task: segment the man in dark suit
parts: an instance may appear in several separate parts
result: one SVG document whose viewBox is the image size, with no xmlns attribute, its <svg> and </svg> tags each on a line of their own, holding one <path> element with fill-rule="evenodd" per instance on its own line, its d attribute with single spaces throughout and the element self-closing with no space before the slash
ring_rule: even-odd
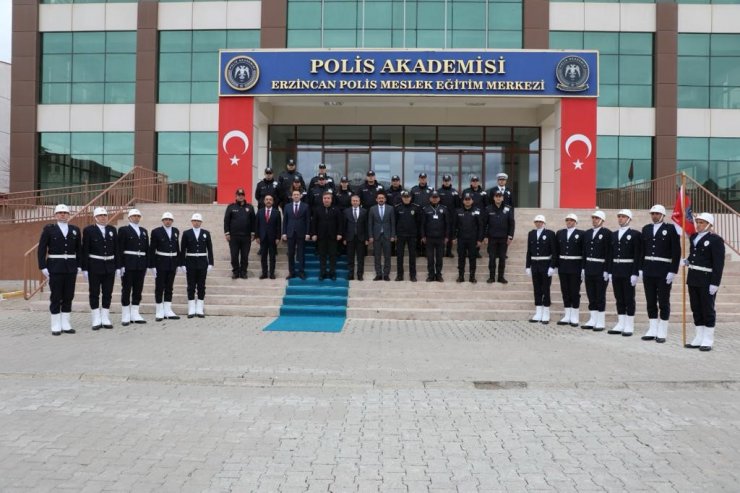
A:
<svg viewBox="0 0 740 493">
<path fill-rule="evenodd" d="M 386 204 L 386 195 L 384 190 L 378 190 L 376 198 L 377 204 L 371 207 L 368 213 L 368 232 L 369 242 L 373 244 L 376 276 L 373 281 L 383 280 L 390 281 L 391 256 L 391 242 L 395 242 L 395 216 L 393 207 Z"/>
<path fill-rule="evenodd" d="M 179 243 L 179 230 L 173 227 L 174 218 L 171 212 L 165 212 L 162 216 L 163 226 L 153 229 L 150 236 L 149 266 L 150 272 L 155 278 L 155 321 L 160 321 L 166 318 L 176 320 L 180 318 L 172 310 L 171 305 L 174 281 L 178 267 L 180 250 Z"/>
<path fill-rule="evenodd" d="M 47 224 L 42 231 L 38 248 L 38 265 L 43 275 L 47 278 L 50 291 L 50 300 L 51 328 L 52 335 L 57 336 L 63 332 L 72 334 L 76 333 L 70 324 L 71 307 L 74 296 L 76 277 L 81 270 L 79 266 L 82 249 L 82 236 L 78 227 L 68 224 L 70 215 L 68 207 L 62 203 L 55 207 L 56 224 Z"/>
<path fill-rule="evenodd" d="M 122 313 L 121 317 L 122 325 L 126 327 L 129 323 L 144 324 L 147 323 L 140 314 L 139 310 L 148 261 L 149 239 L 146 228 L 138 226 L 142 216 L 138 209 L 131 209 L 128 214 L 129 224 L 118 229 L 118 256 L 122 278 L 122 293 L 121 297 Z"/>
<path fill-rule="evenodd" d="M 528 236 L 525 269 L 526 274 L 532 278 L 534 297 L 536 312 L 528 322 L 535 323 L 549 324 L 550 319 L 551 293 L 552 274 L 554 274 L 553 257 L 556 253 L 555 234 L 552 230 L 546 229 L 546 219 L 544 215 L 538 215 L 534 217 L 535 229 L 529 232 Z"/>
<path fill-rule="evenodd" d="M 301 201 L 303 194 L 298 190 L 293 190 L 291 197 L 291 201 L 284 206 L 284 215 L 282 227 L 282 240 L 288 242 L 288 249 L 289 271 L 288 279 L 295 277 L 305 279 L 305 260 L 304 256 L 305 242 L 310 239 L 309 233 L 310 229 L 311 214 L 309 206 Z"/>
<path fill-rule="evenodd" d="M 329 278 L 336 281 L 336 264 L 338 248 L 338 241 L 341 241 L 343 232 L 343 220 L 341 212 L 337 207 L 332 206 L 333 196 L 333 192 L 327 190 L 322 197 L 322 205 L 314 210 L 314 214 L 311 224 L 311 233 L 313 241 L 317 242 L 317 252 L 319 256 L 320 266 L 319 281 Z M 327 259 L 329 263 L 329 268 L 327 271 Z"/>
<path fill-rule="evenodd" d="M 641 235 L 639 231 L 632 229 L 629 225 L 632 219 L 632 212 L 628 209 L 621 209 L 617 215 L 619 229 L 611 233 L 611 249 L 612 257 L 609 267 L 609 281 L 611 282 L 616 302 L 616 307 L 618 318 L 618 324 L 608 331 L 609 334 L 620 334 L 626 337 L 632 336 L 634 329 L 634 319 L 636 303 L 635 298 L 635 287 L 638 281 L 639 265 L 641 254 Z"/>
<path fill-rule="evenodd" d="M 584 274 L 583 270 L 584 266 L 583 245 L 584 231 L 576 228 L 578 220 L 576 214 L 570 213 L 565 218 L 566 227 L 556 232 L 556 254 L 553 259 L 553 266 L 557 269 L 560 281 L 561 291 L 564 307 L 564 316 L 556 325 L 569 325 L 573 327 L 579 327 L 580 288 Z"/>
<path fill-rule="evenodd" d="M 117 230 L 112 226 L 108 225 L 108 218 L 107 211 L 101 207 L 94 209 L 95 224 L 86 227 L 83 231 L 82 266 L 83 274 L 88 281 L 92 324 L 92 329 L 97 331 L 101 328 L 112 329 L 113 325 L 110 319 L 110 308 L 115 277 L 120 277 L 121 271 L 116 267 L 121 263 L 117 258 Z M 102 294 L 102 309 L 101 306 L 101 292 Z"/>
<path fill-rule="evenodd" d="M 282 222 L 279 210 L 274 205 L 276 200 L 272 195 L 268 194 L 263 197 L 264 207 L 257 212 L 257 236 L 256 241 L 260 245 L 261 259 L 261 271 L 260 279 L 264 279 L 268 278 L 268 256 L 269 258 L 269 279 L 275 279 L 275 273 L 277 245 L 280 240 Z"/>
<path fill-rule="evenodd" d="M 183 231 L 180 252 L 180 264 L 182 271 L 186 274 L 188 303 L 188 318 L 198 317 L 204 319 L 204 300 L 206 289 L 206 283 L 207 273 L 212 270 L 214 263 L 212 240 L 209 230 L 201 229 L 202 221 L 202 214 L 194 213 L 191 218 L 192 229 Z"/>
<path fill-rule="evenodd" d="M 360 195 L 353 195 L 351 198 L 351 207 L 344 210 L 344 243 L 347 247 L 348 277 L 349 280 L 354 280 L 356 267 L 357 280 L 362 281 L 364 273 L 364 260 L 366 253 L 366 248 L 368 243 L 367 228 L 367 211 L 361 205 Z"/>
</svg>

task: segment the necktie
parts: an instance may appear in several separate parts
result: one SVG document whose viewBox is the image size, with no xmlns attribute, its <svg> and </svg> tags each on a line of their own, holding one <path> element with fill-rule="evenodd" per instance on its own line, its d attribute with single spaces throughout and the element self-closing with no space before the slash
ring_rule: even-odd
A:
<svg viewBox="0 0 740 493">
<path fill-rule="evenodd" d="M 266 222 L 269 222 L 270 214 L 270 209 L 266 209 L 265 214 Z"/>
<path fill-rule="evenodd" d="M 297 215 L 298 211 L 298 204 L 296 203 L 294 203 L 294 215 Z"/>
<path fill-rule="evenodd" d="M 354 217 L 356 223 L 358 219 L 358 209 L 356 208 L 354 208 Z"/>
<path fill-rule="evenodd" d="M 382 206 L 380 206 L 380 216 L 381 220 L 383 219 L 384 215 L 384 207 Z"/>
</svg>

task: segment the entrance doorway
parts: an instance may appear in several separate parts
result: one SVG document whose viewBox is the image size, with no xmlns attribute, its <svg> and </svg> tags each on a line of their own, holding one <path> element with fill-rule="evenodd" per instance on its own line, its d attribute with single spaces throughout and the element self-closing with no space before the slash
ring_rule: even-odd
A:
<svg viewBox="0 0 740 493">
<path fill-rule="evenodd" d="M 452 184 L 459 192 L 468 187 L 472 176 L 478 176 L 482 181 L 484 166 L 484 156 L 483 152 L 459 150 L 457 151 L 443 151 L 437 153 L 437 168 L 436 187 L 442 187 L 443 175 L 450 175 L 452 178 Z M 483 181 L 480 186 L 484 186 Z"/>
<path fill-rule="evenodd" d="M 337 150 L 325 151 L 323 161 L 327 166 L 327 172 L 338 186 L 341 176 L 347 176 L 349 179 L 350 186 L 359 186 L 365 181 L 367 171 L 370 169 L 370 153 L 366 152 L 346 149 L 344 150 Z"/>
</svg>

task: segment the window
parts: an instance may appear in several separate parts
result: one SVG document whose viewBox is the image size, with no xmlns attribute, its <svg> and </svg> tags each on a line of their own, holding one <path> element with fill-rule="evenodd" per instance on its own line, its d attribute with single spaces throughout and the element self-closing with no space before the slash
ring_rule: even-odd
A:
<svg viewBox="0 0 740 493">
<path fill-rule="evenodd" d="M 740 34 L 678 34 L 678 106 L 685 108 L 705 108 L 740 109 Z"/>
<path fill-rule="evenodd" d="M 166 174 L 170 182 L 190 181 L 210 185 L 217 185 L 217 143 L 218 139 L 217 132 L 161 132 L 157 134 L 158 140 L 157 163 L 157 171 Z"/>
<path fill-rule="evenodd" d="M 634 183 L 652 180 L 652 137 L 620 136 L 597 136 L 597 190 L 619 188 Z"/>
<path fill-rule="evenodd" d="M 685 172 L 736 210 L 740 207 L 740 138 L 708 138 L 678 137 L 677 142 L 677 172 Z"/>
</svg>

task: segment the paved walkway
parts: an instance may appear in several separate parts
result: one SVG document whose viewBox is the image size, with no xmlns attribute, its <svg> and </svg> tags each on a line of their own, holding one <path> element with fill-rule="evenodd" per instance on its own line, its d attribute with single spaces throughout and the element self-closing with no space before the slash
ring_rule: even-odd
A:
<svg viewBox="0 0 740 493">
<path fill-rule="evenodd" d="M 408 321 L 350 321 L 341 334 L 265 333 L 260 329 L 271 320 L 224 317 L 174 321 L 91 332 L 87 313 L 72 316 L 79 333 L 54 338 L 48 332 L 48 315 L 23 311 L 23 301 L 11 300 L 0 305 L 0 491 L 210 491 L 319 492 L 386 491 L 390 492 L 535 491 L 736 491 L 740 482 L 740 335 L 736 328 L 721 327 L 711 354 L 681 349 L 675 324 L 665 345 L 576 329 L 505 322 L 432 323 Z"/>
</svg>

